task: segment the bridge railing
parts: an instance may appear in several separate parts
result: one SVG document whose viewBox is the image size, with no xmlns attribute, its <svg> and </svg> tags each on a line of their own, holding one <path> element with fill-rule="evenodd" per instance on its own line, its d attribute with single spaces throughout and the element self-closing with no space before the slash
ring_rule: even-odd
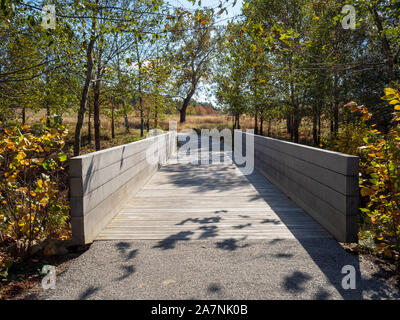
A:
<svg viewBox="0 0 400 320">
<path fill-rule="evenodd" d="M 254 135 L 254 167 L 264 176 L 316 220 L 340 242 L 352 242 L 357 240 L 358 222 L 357 218 L 359 202 L 358 173 L 359 157 L 320 149 L 266 137 Z M 235 135 L 242 133 L 242 150 L 246 150 L 245 146 L 247 133 L 235 130 Z M 239 149 L 235 143 L 235 151 Z"/>
<path fill-rule="evenodd" d="M 71 158 L 69 163 L 72 237 L 75 244 L 86 244 L 92 242 L 101 231 L 119 211 L 124 203 L 142 187 L 176 150 L 176 132 L 170 132 L 135 142 Z"/>
</svg>

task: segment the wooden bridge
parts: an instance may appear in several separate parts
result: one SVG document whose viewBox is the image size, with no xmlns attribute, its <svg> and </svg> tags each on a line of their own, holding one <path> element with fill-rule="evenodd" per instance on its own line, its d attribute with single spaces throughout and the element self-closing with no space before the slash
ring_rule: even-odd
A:
<svg viewBox="0 0 400 320">
<path fill-rule="evenodd" d="M 182 164 L 171 161 L 162 167 L 138 193 L 129 197 L 121 210 L 108 226 L 100 233 L 96 240 L 143 239 L 160 240 L 249 239 L 267 239 L 303 237 L 325 237 L 329 236 L 327 232 L 301 209 L 299 208 L 260 174 L 256 172 L 249 176 L 245 176 L 235 164 Z M 215 151 L 209 158 L 215 157 Z"/>
<path fill-rule="evenodd" d="M 218 239 L 261 239 L 326 238 L 332 235 L 341 241 L 353 240 L 356 235 L 356 203 L 355 198 L 357 175 L 350 161 L 358 161 L 357 157 L 348 156 L 262 137 L 252 136 L 254 148 L 253 153 L 256 169 L 250 174 L 244 175 L 243 170 L 232 161 L 216 163 L 215 159 L 232 159 L 232 151 L 214 150 L 206 143 L 207 153 L 202 148 L 202 139 L 198 140 L 197 150 L 191 150 L 200 163 L 185 155 L 176 156 L 176 133 L 165 134 L 131 144 L 75 158 L 71 162 L 71 193 L 73 236 L 77 243 L 87 243 L 97 240 L 147 239 L 164 241 Z M 297 186 L 293 180 L 299 169 L 302 176 L 297 179 Z M 149 163 L 149 154 L 157 160 Z M 246 139 L 242 139 L 244 151 L 246 149 Z M 268 153 L 260 147 L 270 148 Z M 280 169 L 286 162 L 287 166 L 284 170 Z M 314 174 L 323 175 L 315 179 Z M 262 146 L 259 141 L 268 143 Z M 301 148 L 294 151 L 289 148 Z"/>
<path fill-rule="evenodd" d="M 375 279 L 374 271 L 361 265 L 358 257 L 345 252 L 337 241 L 355 241 L 357 236 L 358 158 L 350 156 L 236 131 L 234 139 L 234 151 L 228 149 L 232 145 L 224 135 L 222 151 L 214 148 L 220 141 L 219 137 L 195 136 L 172 131 L 133 143 L 73 158 L 70 163 L 72 223 L 73 240 L 79 244 L 93 243 L 89 250 L 78 257 L 68 269 L 57 277 L 57 290 L 47 290 L 41 298 L 48 299 L 260 299 L 324 299 L 399 298 L 398 291 Z M 343 286 L 343 266 L 354 267 L 355 290 L 347 290 Z M 177 153 L 177 141 L 181 138 L 190 140 L 182 144 Z"/>
</svg>

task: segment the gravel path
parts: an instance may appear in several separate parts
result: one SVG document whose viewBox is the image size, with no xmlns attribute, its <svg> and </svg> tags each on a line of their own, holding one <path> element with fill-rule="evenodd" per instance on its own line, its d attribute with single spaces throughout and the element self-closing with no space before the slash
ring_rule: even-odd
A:
<svg viewBox="0 0 400 320">
<path fill-rule="evenodd" d="M 377 276 L 379 272 L 368 263 L 360 263 L 358 257 L 344 251 L 334 239 L 325 239 L 279 240 L 239 240 L 161 241 L 97 241 L 83 254 L 74 261 L 67 270 L 58 275 L 55 290 L 37 290 L 36 299 L 400 299 L 399 291 Z M 357 275 L 355 290 L 343 290 L 341 284 L 344 276 L 341 272 L 343 265 L 353 265 Z"/>
</svg>

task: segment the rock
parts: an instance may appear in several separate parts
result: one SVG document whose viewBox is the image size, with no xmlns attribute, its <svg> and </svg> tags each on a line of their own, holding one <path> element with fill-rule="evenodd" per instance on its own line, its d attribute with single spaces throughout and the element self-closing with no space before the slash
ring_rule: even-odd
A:
<svg viewBox="0 0 400 320">
<path fill-rule="evenodd" d="M 58 255 L 65 255 L 69 253 L 69 252 L 65 246 L 61 246 L 57 248 L 56 253 Z"/>
<path fill-rule="evenodd" d="M 35 244 L 35 245 L 31 247 L 31 255 L 34 255 L 42 250 L 43 248 L 42 244 Z"/>
<path fill-rule="evenodd" d="M 67 246 L 70 244 L 70 241 L 54 239 L 46 239 L 43 243 L 43 253 L 45 256 L 58 255 L 64 255 L 68 254 L 69 250 L 68 252 Z"/>
</svg>

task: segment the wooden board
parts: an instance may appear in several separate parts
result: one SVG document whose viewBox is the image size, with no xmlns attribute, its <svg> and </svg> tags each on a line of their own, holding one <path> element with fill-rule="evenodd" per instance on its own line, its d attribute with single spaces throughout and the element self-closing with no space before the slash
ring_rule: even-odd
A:
<svg viewBox="0 0 400 320">
<path fill-rule="evenodd" d="M 184 163 L 170 163 L 160 169 L 136 195 L 128 199 L 120 212 L 106 228 L 98 235 L 97 240 L 190 240 L 221 239 L 282 239 L 331 237 L 319 224 L 306 214 L 261 175 L 256 172 L 249 176 L 245 176 L 235 165 L 222 163 L 197 165 Z"/>
</svg>

